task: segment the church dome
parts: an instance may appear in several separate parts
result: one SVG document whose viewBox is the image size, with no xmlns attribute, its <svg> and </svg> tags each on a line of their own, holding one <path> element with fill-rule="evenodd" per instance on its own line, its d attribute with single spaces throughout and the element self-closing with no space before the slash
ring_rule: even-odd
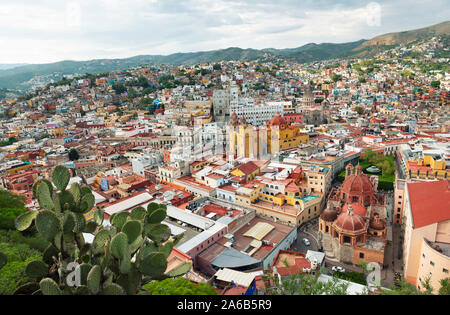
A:
<svg viewBox="0 0 450 315">
<path fill-rule="evenodd" d="M 362 217 L 365 217 L 367 213 L 367 212 L 366 208 L 361 205 L 357 203 L 353 203 L 351 204 L 347 204 L 342 207 L 342 213 L 344 212 L 348 212 L 348 208 L 351 207 L 352 207 L 353 213 L 358 215 Z"/>
<path fill-rule="evenodd" d="M 324 210 L 320 216 L 321 219 L 328 222 L 332 222 L 337 218 L 337 214 L 336 210 L 329 208 L 328 208 Z"/>
<path fill-rule="evenodd" d="M 371 222 L 370 224 L 370 228 L 376 230 L 384 230 L 386 226 L 385 227 L 385 222 L 378 217 L 380 216 L 375 216 Z"/>
<path fill-rule="evenodd" d="M 366 227 L 366 223 L 362 217 L 357 214 L 354 213 L 351 205 L 349 205 L 346 212 L 342 212 L 338 217 L 334 223 L 335 226 L 340 229 L 344 231 L 351 232 L 360 232 L 365 231 Z"/>
<path fill-rule="evenodd" d="M 361 172 L 362 173 L 358 173 L 351 175 L 347 176 L 342 186 L 342 192 L 351 195 L 355 194 L 360 195 L 366 195 L 375 193 L 372 183 L 367 175 Z"/>
<path fill-rule="evenodd" d="M 277 112 L 275 117 L 270 121 L 270 125 L 275 126 L 286 125 L 286 122 L 284 118 L 280 116 L 280 114 L 281 113 Z"/>
</svg>

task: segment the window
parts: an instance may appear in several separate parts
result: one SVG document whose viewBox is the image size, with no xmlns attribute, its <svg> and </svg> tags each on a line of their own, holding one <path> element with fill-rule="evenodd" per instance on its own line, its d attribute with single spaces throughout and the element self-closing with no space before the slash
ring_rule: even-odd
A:
<svg viewBox="0 0 450 315">
<path fill-rule="evenodd" d="M 433 261 L 430 261 L 430 265 L 433 266 L 435 265 Z"/>
<path fill-rule="evenodd" d="M 448 269 L 443 268 L 443 272 L 447 274 L 450 272 L 447 270 Z"/>
<path fill-rule="evenodd" d="M 359 255 L 360 258 L 364 258 L 364 253 L 361 252 Z"/>
</svg>

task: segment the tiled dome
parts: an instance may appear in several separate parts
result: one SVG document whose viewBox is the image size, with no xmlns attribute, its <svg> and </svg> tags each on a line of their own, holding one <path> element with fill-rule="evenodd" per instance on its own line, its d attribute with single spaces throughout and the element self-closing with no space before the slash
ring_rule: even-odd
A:
<svg viewBox="0 0 450 315">
<path fill-rule="evenodd" d="M 366 223 L 362 217 L 357 214 L 354 213 L 352 208 L 350 204 L 346 212 L 342 212 L 338 217 L 334 223 L 336 227 L 337 227 L 345 231 L 352 232 L 361 232 L 365 231 L 366 227 Z"/>
<path fill-rule="evenodd" d="M 342 213 L 344 212 L 348 212 L 348 207 L 351 206 L 353 210 L 353 213 L 358 215 L 362 217 L 365 217 L 367 213 L 367 212 L 366 208 L 361 205 L 356 203 L 352 203 L 351 205 L 349 204 L 344 205 L 342 208 Z"/>
<path fill-rule="evenodd" d="M 323 220 L 329 222 L 333 222 L 337 217 L 337 213 L 334 209 L 328 208 L 322 212 L 322 213 L 320 217 Z"/>
<path fill-rule="evenodd" d="M 286 125 L 286 122 L 284 118 L 280 116 L 280 114 L 278 111 L 276 115 L 270 122 L 270 125 L 275 126 Z"/>
</svg>

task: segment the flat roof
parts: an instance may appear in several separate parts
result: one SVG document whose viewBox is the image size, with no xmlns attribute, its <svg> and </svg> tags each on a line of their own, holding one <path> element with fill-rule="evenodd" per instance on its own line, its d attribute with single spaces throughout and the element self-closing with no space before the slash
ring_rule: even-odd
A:
<svg viewBox="0 0 450 315">
<path fill-rule="evenodd" d="M 258 222 L 258 223 L 242 235 L 246 236 L 251 237 L 255 239 L 260 240 L 262 239 L 275 228 L 274 226 L 268 223 L 264 222 Z"/>
<path fill-rule="evenodd" d="M 125 200 L 112 205 L 105 208 L 104 211 L 108 214 L 110 215 L 131 209 L 151 200 L 153 198 L 149 193 L 145 192 L 145 193 L 140 194 Z"/>
<path fill-rule="evenodd" d="M 205 241 L 220 231 L 222 229 L 227 227 L 223 224 L 218 222 L 214 222 L 216 223 L 213 226 L 197 235 L 180 245 L 176 247 L 179 250 L 185 253 L 187 253 L 194 248 L 199 244 Z"/>
<path fill-rule="evenodd" d="M 182 210 L 176 207 L 169 205 L 167 207 L 167 216 L 174 219 L 201 229 L 205 230 L 211 227 L 216 223 L 212 220 L 193 213 L 187 212 L 186 210 Z"/>
<path fill-rule="evenodd" d="M 247 273 L 233 270 L 228 268 L 224 268 L 216 272 L 215 276 L 218 280 L 230 283 L 231 282 L 233 282 L 237 284 L 245 287 L 249 287 L 253 281 L 256 276 L 263 275 L 263 271 Z"/>
<path fill-rule="evenodd" d="M 187 231 L 184 229 L 179 227 L 165 221 L 164 221 L 161 223 L 167 225 L 170 229 L 171 230 L 171 234 L 176 236 L 182 234 Z"/>
</svg>

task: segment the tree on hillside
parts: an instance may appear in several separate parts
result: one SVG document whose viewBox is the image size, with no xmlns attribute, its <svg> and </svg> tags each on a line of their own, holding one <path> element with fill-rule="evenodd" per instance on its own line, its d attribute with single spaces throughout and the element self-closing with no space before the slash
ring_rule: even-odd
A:
<svg viewBox="0 0 450 315">
<path fill-rule="evenodd" d="M 78 160 L 79 158 L 79 154 L 77 150 L 73 148 L 72 149 L 71 148 L 69 152 L 68 156 L 69 154 L 69 159 L 72 161 Z"/>
<path fill-rule="evenodd" d="M 440 88 L 441 82 L 439 81 L 432 81 L 431 83 L 431 87 L 435 88 L 437 88 L 435 89 Z"/>
<path fill-rule="evenodd" d="M 121 83 L 117 83 L 112 86 L 112 87 L 116 93 L 117 94 L 121 94 L 127 91 L 126 87 L 122 84 Z"/>
<path fill-rule="evenodd" d="M 359 106 L 357 106 L 356 108 L 355 106 L 355 110 L 359 115 L 363 115 L 364 113 L 364 108 Z"/>
</svg>

